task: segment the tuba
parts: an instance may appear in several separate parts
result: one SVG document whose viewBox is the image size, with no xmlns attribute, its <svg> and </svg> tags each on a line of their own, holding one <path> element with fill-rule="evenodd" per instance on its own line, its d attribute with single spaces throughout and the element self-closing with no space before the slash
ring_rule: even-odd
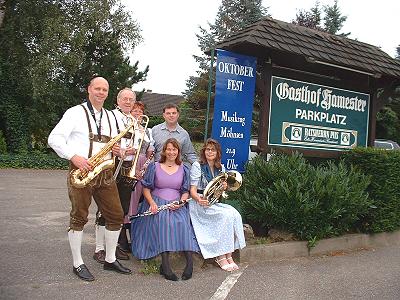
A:
<svg viewBox="0 0 400 300">
<path fill-rule="evenodd" d="M 225 172 L 220 173 L 209 182 L 204 190 L 203 196 L 208 200 L 210 206 L 218 202 L 219 202 L 220 198 L 226 198 L 227 196 L 226 192 L 224 191 L 223 184 L 226 180 L 227 186 L 227 191 L 236 191 L 242 184 L 242 177 L 240 173 L 236 171 L 232 170 L 231 171 Z"/>
<path fill-rule="evenodd" d="M 122 131 L 118 135 L 113 138 L 97 153 L 89 158 L 88 161 L 94 168 L 90 171 L 81 171 L 80 169 L 72 170 L 70 174 L 71 183 L 74 187 L 79 188 L 83 188 L 104 170 L 113 168 L 115 163 L 115 159 L 104 159 L 109 153 L 116 142 L 117 143 L 135 124 L 134 120 L 131 120 L 130 124 Z"/>
</svg>

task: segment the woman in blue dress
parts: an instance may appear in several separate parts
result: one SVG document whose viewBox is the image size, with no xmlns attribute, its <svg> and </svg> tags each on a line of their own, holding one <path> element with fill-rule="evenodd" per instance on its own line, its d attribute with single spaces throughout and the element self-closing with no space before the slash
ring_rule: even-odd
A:
<svg viewBox="0 0 400 300">
<path fill-rule="evenodd" d="M 186 266 L 181 278 L 186 280 L 191 278 L 193 269 L 192 252 L 200 252 L 190 221 L 189 211 L 186 205 L 172 205 L 171 202 L 178 200 L 187 200 L 189 195 L 190 170 L 180 161 L 180 147 L 178 141 L 173 138 L 169 138 L 165 143 L 162 150 L 160 161 L 149 165 L 142 181 L 143 189 L 143 194 L 145 199 L 139 209 L 139 214 L 149 210 L 154 214 L 137 218 L 132 221 L 132 254 L 139 259 L 149 259 L 161 254 L 162 262 L 159 273 L 169 280 L 177 281 L 178 277 L 172 271 L 169 261 L 169 252 L 183 251 L 186 259 Z M 157 213 L 158 207 L 167 204 L 171 205 L 169 209 L 163 210 Z"/>
<path fill-rule="evenodd" d="M 190 192 L 193 199 L 189 203 L 189 207 L 190 215 L 195 234 L 204 259 L 213 258 L 224 271 L 233 271 L 239 268 L 232 258 L 232 254 L 236 249 L 240 249 L 246 247 L 241 215 L 235 208 L 227 204 L 219 203 L 209 206 L 208 200 L 204 198 L 202 194 L 209 181 L 210 181 L 221 172 L 225 171 L 221 161 L 221 146 L 216 140 L 208 139 L 201 149 L 199 162 L 193 163 L 191 170 L 191 185 Z"/>
</svg>

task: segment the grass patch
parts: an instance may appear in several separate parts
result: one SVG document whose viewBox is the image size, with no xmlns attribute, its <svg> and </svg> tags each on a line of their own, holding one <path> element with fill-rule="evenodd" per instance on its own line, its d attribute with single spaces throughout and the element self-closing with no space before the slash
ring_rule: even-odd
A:
<svg viewBox="0 0 400 300">
<path fill-rule="evenodd" d="M 139 269 L 139 272 L 145 275 L 156 274 L 158 274 L 160 269 L 159 268 L 160 263 L 158 260 L 154 259 L 149 259 L 151 260 L 142 260 L 141 262 L 142 268 Z"/>
</svg>

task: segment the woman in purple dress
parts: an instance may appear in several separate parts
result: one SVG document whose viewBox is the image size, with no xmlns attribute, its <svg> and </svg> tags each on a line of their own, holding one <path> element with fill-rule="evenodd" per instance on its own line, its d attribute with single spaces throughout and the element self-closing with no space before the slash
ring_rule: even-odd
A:
<svg viewBox="0 0 400 300">
<path fill-rule="evenodd" d="M 143 189 L 143 194 L 145 199 L 139 209 L 138 213 L 142 213 L 150 209 L 153 215 L 137 218 L 132 221 L 132 254 L 139 259 L 149 259 L 161 254 L 162 262 L 159 273 L 169 280 L 177 281 L 178 277 L 173 273 L 169 261 L 169 252 L 183 251 L 186 259 L 186 266 L 182 275 L 182 279 L 186 280 L 191 278 L 193 269 L 192 252 L 200 252 L 190 221 L 189 211 L 186 205 L 173 205 L 168 209 L 157 212 L 159 206 L 169 204 L 174 201 L 179 200 L 185 200 L 189 197 L 190 179 L 190 172 L 180 159 L 180 146 L 176 139 L 171 138 L 166 141 L 162 150 L 160 161 L 149 165 L 142 181 Z"/>
</svg>

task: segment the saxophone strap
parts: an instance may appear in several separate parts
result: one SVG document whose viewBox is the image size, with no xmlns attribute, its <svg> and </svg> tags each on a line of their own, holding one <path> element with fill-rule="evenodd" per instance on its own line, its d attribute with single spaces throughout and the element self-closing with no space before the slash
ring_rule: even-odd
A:
<svg viewBox="0 0 400 300">
<path fill-rule="evenodd" d="M 88 157 L 89 158 L 92 156 L 93 146 L 94 135 L 92 131 L 92 127 L 91 127 L 89 115 L 87 111 L 87 110 L 83 104 L 81 104 L 82 107 L 85 113 L 87 121 L 89 133 L 89 141 L 90 141 Z M 111 140 L 110 136 L 101 135 L 101 134 L 97 136 L 99 142 L 106 143 L 107 143 Z M 107 113 L 106 114 L 108 120 L 110 133 L 111 136 L 111 125 L 109 117 Z M 98 127 L 101 127 L 101 123 L 100 126 Z"/>
</svg>

